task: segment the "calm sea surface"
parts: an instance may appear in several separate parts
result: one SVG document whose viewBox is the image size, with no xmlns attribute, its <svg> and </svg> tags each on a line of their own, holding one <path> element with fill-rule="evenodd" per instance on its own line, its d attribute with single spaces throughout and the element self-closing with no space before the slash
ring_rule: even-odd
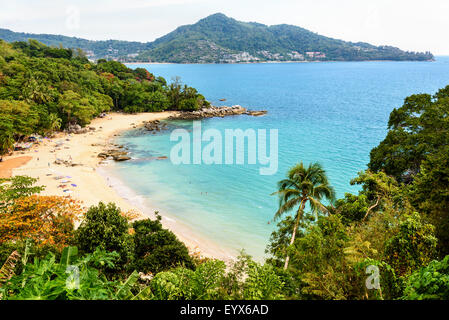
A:
<svg viewBox="0 0 449 320">
<path fill-rule="evenodd" d="M 275 224 L 268 224 L 277 208 L 277 198 L 269 195 L 276 190 L 276 182 L 283 178 L 288 168 L 301 161 L 307 163 L 318 161 L 323 165 L 339 197 L 343 197 L 345 192 L 357 193 L 358 189 L 348 183 L 368 164 L 370 150 L 380 142 L 386 134 L 388 117 L 393 108 L 401 106 L 404 98 L 415 93 L 432 93 L 449 84 L 449 57 L 439 57 L 436 62 L 371 62 L 212 65 L 131 65 L 132 68 L 143 67 L 158 76 L 164 76 L 169 82 L 172 77 L 180 76 L 185 83 L 196 88 L 215 105 L 241 105 L 250 109 L 268 109 L 268 115 L 261 117 L 240 116 L 208 119 L 201 121 L 203 130 L 214 128 L 222 132 L 226 129 L 279 129 L 279 168 L 277 174 L 270 176 L 259 176 L 259 165 L 174 165 L 168 160 L 152 160 L 153 157 L 168 156 L 176 142 L 169 142 L 170 131 L 156 135 L 130 131 L 118 138 L 119 142 L 128 146 L 135 160 L 114 165 L 109 169 L 142 200 L 151 202 L 163 214 L 183 222 L 196 232 L 220 245 L 235 251 L 244 249 L 258 259 L 263 258 L 265 247 Z M 191 129 L 191 122 L 177 122 L 169 126 Z"/>
</svg>

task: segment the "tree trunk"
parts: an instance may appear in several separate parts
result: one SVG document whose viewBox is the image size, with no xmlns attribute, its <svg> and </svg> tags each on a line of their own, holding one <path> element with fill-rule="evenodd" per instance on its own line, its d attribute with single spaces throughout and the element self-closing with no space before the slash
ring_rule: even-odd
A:
<svg viewBox="0 0 449 320">
<path fill-rule="evenodd" d="M 290 246 L 294 243 L 296 235 L 297 227 L 298 229 L 300 219 L 301 219 L 304 208 L 307 200 L 302 199 L 300 206 L 298 209 L 298 210 L 294 227 L 290 243 L 289 247 Z M 287 270 L 289 262 L 289 256 L 288 253 L 285 260 L 284 269 L 285 270 Z"/>
</svg>

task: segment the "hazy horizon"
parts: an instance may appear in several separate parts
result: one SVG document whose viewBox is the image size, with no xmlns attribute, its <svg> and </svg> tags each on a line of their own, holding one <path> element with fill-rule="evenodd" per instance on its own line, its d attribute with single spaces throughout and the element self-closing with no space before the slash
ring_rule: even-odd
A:
<svg viewBox="0 0 449 320">
<path fill-rule="evenodd" d="M 192 24 L 205 17 L 219 12 L 240 21 L 262 23 L 267 25 L 286 24 L 295 25 L 328 37 L 354 42 L 365 42 L 375 45 L 391 45 L 407 51 L 430 51 L 435 55 L 449 55 L 449 43 L 442 40 L 449 29 L 449 21 L 446 17 L 449 7 L 449 2 L 441 0 L 428 0 L 426 6 L 422 7 L 422 2 L 414 0 L 409 1 L 399 0 L 393 3 L 383 0 L 372 3 L 367 1 L 343 0 L 336 3 L 330 0 L 317 0 L 312 3 L 290 0 L 281 0 L 274 3 L 268 0 L 248 0 L 244 1 L 230 0 L 130 0 L 125 3 L 117 0 L 101 0 L 91 3 L 85 0 L 72 1 L 62 0 L 57 2 L 49 0 L 33 1 L 16 0 L 18 1 L 1 3 L 2 9 L 0 13 L 0 27 L 19 32 L 40 34 L 44 33 L 71 36 L 93 40 L 120 40 L 146 42 L 151 42 L 183 25 Z"/>
</svg>

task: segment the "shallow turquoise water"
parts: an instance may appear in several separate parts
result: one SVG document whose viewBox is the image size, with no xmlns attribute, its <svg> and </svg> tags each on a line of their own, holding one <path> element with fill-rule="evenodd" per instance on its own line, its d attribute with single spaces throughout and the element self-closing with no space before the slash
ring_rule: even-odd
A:
<svg viewBox="0 0 449 320">
<path fill-rule="evenodd" d="M 221 245 L 236 251 L 243 248 L 258 259 L 263 257 L 265 248 L 274 225 L 268 224 L 277 208 L 277 198 L 269 195 L 276 190 L 276 182 L 283 178 L 288 168 L 300 161 L 309 162 L 318 161 L 324 166 L 340 198 L 347 192 L 357 192 L 357 187 L 349 186 L 349 181 L 365 168 L 369 160 L 369 151 L 385 137 L 389 113 L 393 108 L 401 106 L 404 98 L 413 93 L 433 93 L 438 89 L 449 84 L 449 58 L 440 57 L 436 62 L 369 62 L 220 65 L 134 65 L 130 67 L 143 67 L 169 80 L 175 76 L 180 76 L 184 82 L 196 88 L 215 105 L 230 105 L 239 104 L 247 108 L 268 110 L 268 115 L 261 117 L 242 116 L 208 119 L 202 121 L 203 130 L 213 128 L 223 131 L 232 128 L 279 129 L 279 171 L 273 176 L 259 176 L 259 165 L 174 165 L 168 160 L 150 160 L 156 156 L 168 156 L 175 143 L 169 141 L 169 131 L 158 135 L 142 134 L 131 131 L 120 137 L 119 142 L 127 145 L 137 160 L 116 165 L 113 169 L 116 175 L 139 195 L 148 199 L 165 213 L 185 223 L 195 231 Z M 190 128 L 191 122 L 179 122 L 174 126 Z M 227 102 L 218 102 L 225 97 Z"/>
</svg>

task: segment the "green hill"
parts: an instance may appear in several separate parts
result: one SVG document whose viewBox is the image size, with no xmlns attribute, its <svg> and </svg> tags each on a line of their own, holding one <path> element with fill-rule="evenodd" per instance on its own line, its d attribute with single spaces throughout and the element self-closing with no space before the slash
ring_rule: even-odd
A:
<svg viewBox="0 0 449 320">
<path fill-rule="evenodd" d="M 93 59 L 104 58 L 130 62 L 137 61 L 169 62 L 176 63 L 227 63 L 250 62 L 279 61 L 358 61 L 371 60 L 424 61 L 433 59 L 433 55 L 429 52 L 423 53 L 407 52 L 391 46 L 374 46 L 367 43 L 353 43 L 326 37 L 296 26 L 284 25 L 267 26 L 259 23 L 249 22 L 241 22 L 228 17 L 221 13 L 217 13 L 203 19 L 192 25 L 181 26 L 172 32 L 150 43 L 130 42 L 113 40 L 103 41 L 91 41 L 83 39 L 63 36 L 16 33 L 5 29 L 0 29 L 0 38 L 9 41 L 22 41 L 32 37 L 48 45 L 62 45 L 69 48 L 80 48 L 87 52 L 89 57 Z"/>
<path fill-rule="evenodd" d="M 322 36 L 299 27 L 290 25 L 283 25 L 267 26 L 262 24 L 241 22 L 218 13 L 201 20 L 195 24 L 183 26 L 153 42 L 153 48 L 139 55 L 135 60 L 146 60 L 185 63 L 190 62 L 198 63 L 205 62 L 233 62 L 306 60 L 307 61 L 327 60 L 336 61 L 385 60 L 431 60 L 434 56 L 430 53 L 422 53 L 406 52 L 394 47 L 384 46 L 378 47 L 365 43 L 353 43 Z"/>
</svg>

